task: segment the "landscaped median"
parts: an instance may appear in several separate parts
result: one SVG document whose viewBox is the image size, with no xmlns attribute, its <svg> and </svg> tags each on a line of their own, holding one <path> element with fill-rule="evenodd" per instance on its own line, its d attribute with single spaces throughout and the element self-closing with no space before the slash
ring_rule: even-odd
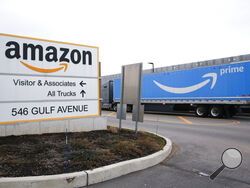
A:
<svg viewBox="0 0 250 188">
<path fill-rule="evenodd" d="M 101 131 L 97 132 L 99 136 L 103 135 L 102 139 L 98 141 L 98 139 L 94 137 L 92 130 L 90 133 L 90 138 L 85 135 L 88 133 L 72 133 L 69 137 L 68 156 L 67 173 L 56 175 L 46 175 L 49 174 L 54 174 L 46 171 L 43 175 L 22 177 L 6 177 L 5 171 L 1 171 L 3 167 L 7 168 L 9 163 L 10 164 L 9 168 L 13 167 L 13 163 L 16 161 L 22 163 L 24 159 L 13 158 L 6 162 L 0 154 L 0 187 L 27 188 L 32 187 L 50 187 L 59 188 L 80 187 L 108 180 L 133 172 L 153 166 L 161 162 L 170 154 L 172 147 L 172 142 L 168 139 L 163 137 L 159 137 L 150 133 L 140 131 L 136 137 L 133 131 L 125 130 L 118 132 L 115 127 L 110 127 L 107 133 L 110 139 L 105 138 L 106 133 Z M 42 161 L 53 166 L 48 152 L 48 159 Z M 5 148 L 2 142 L 0 137 L 0 149 Z M 39 174 L 38 172 L 30 170 L 31 173 Z M 83 149 L 82 152 L 77 152 L 78 148 Z M 61 170 L 65 171 L 65 162 Z M 114 147 L 108 148 L 107 148 L 110 143 Z M 53 162 L 60 161 L 60 157 L 59 157 Z M 146 151 L 152 154 L 146 154 L 143 150 L 148 150 Z M 101 149 L 97 149 L 99 144 L 101 144 Z M 94 153 L 90 150 L 94 148 L 96 153 Z M 74 168 L 78 165 L 81 170 Z M 35 162 L 33 168 L 37 169 Z M 20 166 L 22 164 L 17 164 L 16 167 Z M 49 145 L 49 150 L 53 149 Z M 85 158 L 83 162 L 79 160 Z M 96 158 L 94 161 L 91 157 Z M 77 134 L 77 136 L 73 136 L 73 134 Z M 73 172 L 76 170 L 81 172 Z M 154 148 L 157 148 L 156 153 Z M 52 153 L 58 156 L 59 154 Z M 74 158 L 78 159 L 75 162 Z M 87 165 L 92 164 L 92 167 Z M 158 143 L 161 147 L 157 146 Z M 86 158 L 86 153 L 88 157 Z"/>
</svg>

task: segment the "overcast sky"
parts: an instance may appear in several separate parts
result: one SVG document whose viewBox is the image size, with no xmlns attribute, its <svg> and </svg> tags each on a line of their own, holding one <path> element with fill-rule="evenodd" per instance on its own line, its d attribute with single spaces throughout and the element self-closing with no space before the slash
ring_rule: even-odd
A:
<svg viewBox="0 0 250 188">
<path fill-rule="evenodd" d="M 102 63 L 102 75 L 107 75 L 121 72 L 121 65 L 143 62 L 144 69 L 152 68 L 147 62 L 154 62 L 155 67 L 167 66 L 238 55 L 250 54 L 250 0 L 148 0 L 46 0 L 0 0 L 0 33 L 4 33 L 32 37 L 89 45 L 98 46 L 100 50 L 100 60 Z"/>
</svg>

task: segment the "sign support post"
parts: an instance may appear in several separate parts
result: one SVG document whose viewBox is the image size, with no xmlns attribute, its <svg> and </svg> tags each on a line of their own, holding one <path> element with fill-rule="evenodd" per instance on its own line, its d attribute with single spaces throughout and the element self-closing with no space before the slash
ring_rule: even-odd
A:
<svg viewBox="0 0 250 188">
<path fill-rule="evenodd" d="M 120 95 L 120 105 L 118 105 L 117 118 L 118 120 L 119 118 L 119 130 L 121 130 L 121 127 L 122 119 L 126 119 L 126 104 L 133 105 L 133 108 L 132 121 L 135 121 L 135 132 L 137 135 L 138 127 L 138 121 L 143 123 L 144 106 L 140 105 L 141 103 L 141 93 L 142 73 L 142 63 L 138 63 L 136 64 L 132 64 L 124 66 L 122 66 Z"/>
<path fill-rule="evenodd" d="M 136 108 L 136 115 L 135 130 L 137 136 L 138 128 L 139 112 L 140 105 L 141 101 L 141 81 L 142 73 L 141 75 L 142 71 L 142 64 L 139 64 L 139 68 L 138 79 L 138 85 L 137 90 L 138 88 L 137 95 L 138 93 L 137 98 L 137 99 L 136 103 L 137 101 Z"/>
<path fill-rule="evenodd" d="M 101 94 L 101 62 L 99 62 L 98 64 L 99 68 L 98 71 L 99 77 L 98 75 L 99 79 L 98 81 L 99 83 L 98 82 L 99 86 L 98 84 L 99 89 L 98 87 L 99 91 L 99 98 L 98 96 L 99 99 L 98 104 L 99 102 L 98 106 L 99 104 L 99 115 L 101 116 L 102 111 L 101 108 L 101 102 L 100 98 Z"/>
<path fill-rule="evenodd" d="M 122 125 L 122 121 L 123 107 L 123 102 L 124 88 L 124 71 L 125 67 L 123 65 L 122 67 L 121 82 L 121 88 L 120 93 L 121 91 L 120 96 L 120 112 L 119 110 L 120 115 L 118 116 L 120 116 L 119 123 L 119 131 L 121 131 Z"/>
</svg>

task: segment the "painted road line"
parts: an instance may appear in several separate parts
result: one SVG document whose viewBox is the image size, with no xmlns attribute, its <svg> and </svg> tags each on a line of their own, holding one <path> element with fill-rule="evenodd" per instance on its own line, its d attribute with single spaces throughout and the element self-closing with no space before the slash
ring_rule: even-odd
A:
<svg viewBox="0 0 250 188">
<path fill-rule="evenodd" d="M 181 116 L 178 116 L 178 118 L 182 120 L 186 123 L 189 124 L 194 124 L 192 122 L 188 120 Z"/>
<path fill-rule="evenodd" d="M 232 121 L 234 125 L 239 124 L 240 124 L 240 121 L 234 120 L 232 120 Z"/>
<path fill-rule="evenodd" d="M 115 113 L 117 112 L 112 112 L 107 115 L 105 116 L 108 117 L 114 116 L 112 115 Z"/>
</svg>

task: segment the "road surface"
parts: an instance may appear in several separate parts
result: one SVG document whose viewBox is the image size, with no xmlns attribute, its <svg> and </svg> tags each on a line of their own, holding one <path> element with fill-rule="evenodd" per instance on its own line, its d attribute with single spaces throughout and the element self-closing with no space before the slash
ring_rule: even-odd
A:
<svg viewBox="0 0 250 188">
<path fill-rule="evenodd" d="M 250 117 L 240 117 L 229 119 L 222 119 L 200 118 L 192 116 L 174 115 L 145 114 L 143 123 L 139 123 L 139 129 L 154 132 L 164 136 L 170 138 L 174 144 L 172 155 L 170 158 L 155 166 L 141 171 L 132 173 L 112 180 L 90 186 L 90 188 L 99 188 L 103 187 L 112 188 L 131 188 L 152 187 L 152 188 L 173 187 L 250 187 Z M 224 169 L 214 180 L 210 180 L 208 176 L 222 165 L 220 158 L 224 150 L 231 147 L 239 149 L 242 153 L 243 157 L 243 161 L 240 167 L 234 170 L 228 169 Z M 119 122 L 116 118 L 115 112 L 103 111 L 101 116 L 106 116 L 108 121 L 108 125 L 118 126 Z M 122 127 L 134 129 L 135 123 L 131 119 L 131 113 L 127 113 L 127 120 L 122 120 Z"/>
</svg>

